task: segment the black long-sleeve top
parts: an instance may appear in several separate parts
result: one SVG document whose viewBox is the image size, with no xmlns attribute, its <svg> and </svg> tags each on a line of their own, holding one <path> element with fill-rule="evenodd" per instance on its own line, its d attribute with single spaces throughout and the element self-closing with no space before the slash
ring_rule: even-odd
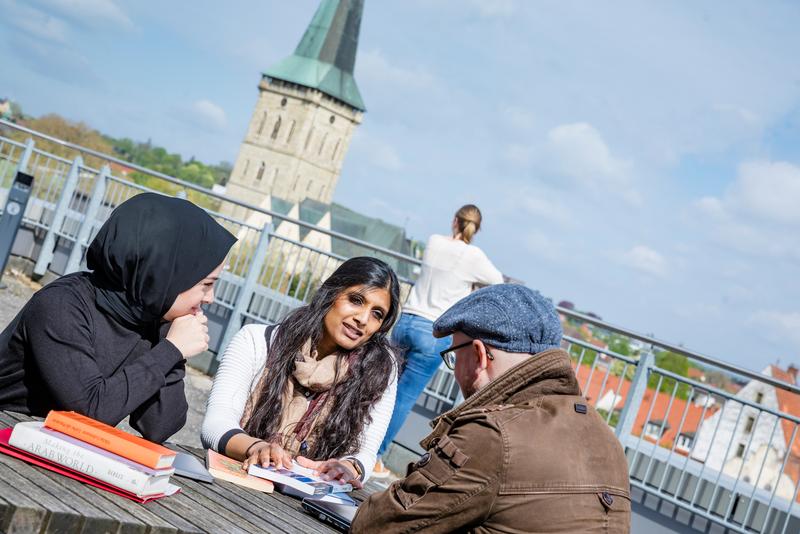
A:
<svg viewBox="0 0 800 534">
<path fill-rule="evenodd" d="M 123 325 L 97 307 L 91 274 L 83 272 L 61 277 L 37 292 L 0 336 L 0 408 L 43 417 L 50 409 L 72 410 L 114 426 L 130 414 L 130 424 L 146 438 L 156 442 L 164 441 L 184 425 L 188 408 L 184 390 L 185 361 L 177 348 L 164 338 L 169 325 L 154 324 L 138 329 Z"/>
</svg>

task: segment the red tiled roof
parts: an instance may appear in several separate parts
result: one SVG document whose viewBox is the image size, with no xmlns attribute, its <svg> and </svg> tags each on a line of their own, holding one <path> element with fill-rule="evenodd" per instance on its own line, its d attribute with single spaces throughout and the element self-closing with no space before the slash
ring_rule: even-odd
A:
<svg viewBox="0 0 800 534">
<path fill-rule="evenodd" d="M 703 417 L 708 418 L 718 410 L 717 406 L 710 407 L 703 412 L 703 405 L 696 405 L 689 400 L 684 400 L 676 396 L 670 405 L 671 394 L 660 392 L 655 392 L 651 389 L 647 389 L 638 411 L 634 426 L 634 433 L 639 436 L 642 432 L 655 395 L 655 403 L 650 414 L 650 422 L 667 420 L 659 444 L 666 447 L 670 447 L 679 434 L 683 434 L 697 432 Z M 614 409 L 620 408 L 627 397 L 631 384 L 630 380 L 623 380 L 620 386 L 620 377 L 610 373 L 606 376 L 606 368 L 597 367 L 592 374 L 590 365 L 582 364 L 576 373 L 579 384 L 585 397 L 595 406 L 605 394 L 609 392 L 615 393 L 620 397 L 615 404 Z M 685 413 L 685 418 L 681 426 L 681 421 Z"/>
<path fill-rule="evenodd" d="M 800 417 L 800 395 L 776 387 L 775 389 L 780 412 L 788 414 L 796 417 Z M 792 456 L 796 457 L 798 461 L 793 463 L 796 473 L 790 475 L 796 482 L 800 476 L 800 428 L 798 428 L 791 447 Z M 770 365 L 770 375 L 776 379 L 794 385 L 795 383 L 794 377 L 788 372 L 775 365 Z M 795 429 L 798 425 L 793 422 L 786 419 L 781 419 L 781 423 L 787 447 L 789 447 Z M 787 462 L 787 473 L 789 470 L 789 465 Z"/>
</svg>

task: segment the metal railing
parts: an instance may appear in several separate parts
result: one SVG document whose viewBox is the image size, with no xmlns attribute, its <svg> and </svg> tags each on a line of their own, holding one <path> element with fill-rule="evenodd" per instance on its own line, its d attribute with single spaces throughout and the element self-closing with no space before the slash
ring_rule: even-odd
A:
<svg viewBox="0 0 800 534">
<path fill-rule="evenodd" d="M 788 407 L 800 405 L 800 389 L 777 376 L 767 376 L 559 307 L 565 328 L 564 347 L 571 355 L 578 381 L 585 396 L 619 437 L 629 460 L 631 485 L 735 532 L 783 533 L 800 531 L 798 492 L 800 473 L 800 419 Z M 308 301 L 317 286 L 346 258 L 331 252 L 333 240 L 343 240 L 364 255 L 374 255 L 391 262 L 401 275 L 404 297 L 412 284 L 419 260 L 330 230 L 212 192 L 204 188 L 0 120 L 0 125 L 32 137 L 24 143 L 0 136 L 0 208 L 17 169 L 34 174 L 34 186 L 24 219 L 30 243 L 23 253 L 35 261 L 34 272 L 41 275 L 48 269 L 60 274 L 82 269 L 85 249 L 115 206 L 132 196 L 147 191 L 190 197 L 238 238 L 215 291 L 215 302 L 210 313 L 218 322 L 212 345 L 222 349 L 244 322 L 277 322 L 290 310 Z M 445 410 L 460 402 L 460 392 L 451 372 L 443 366 L 428 384 L 424 395 Z M 53 155 L 36 148 L 34 136 L 75 151 L 72 160 Z M 682 358 L 695 370 L 693 377 L 671 370 L 663 356 L 669 353 L 673 359 Z M 99 171 L 84 163 L 84 157 L 101 161 Z M 112 172 L 112 165 L 138 173 L 134 175 Z"/>
</svg>

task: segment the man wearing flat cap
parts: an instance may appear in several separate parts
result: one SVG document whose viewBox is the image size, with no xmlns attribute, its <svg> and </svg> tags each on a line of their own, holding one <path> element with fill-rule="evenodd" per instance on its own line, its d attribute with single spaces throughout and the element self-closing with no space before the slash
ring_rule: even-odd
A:
<svg viewBox="0 0 800 534">
<path fill-rule="evenodd" d="M 453 335 L 453 345 L 441 354 L 464 394 L 465 402 L 432 422 L 435 430 L 420 443 L 427 453 L 409 469 L 407 478 L 395 482 L 384 492 L 373 494 L 359 508 L 350 532 L 477 532 L 573 533 L 584 532 L 627 533 L 630 529 L 630 499 L 627 463 L 620 444 L 607 425 L 582 396 L 567 353 L 560 346 L 563 331 L 553 305 L 538 293 L 518 284 L 484 287 L 455 304 L 433 324 L 436 337 Z"/>
</svg>

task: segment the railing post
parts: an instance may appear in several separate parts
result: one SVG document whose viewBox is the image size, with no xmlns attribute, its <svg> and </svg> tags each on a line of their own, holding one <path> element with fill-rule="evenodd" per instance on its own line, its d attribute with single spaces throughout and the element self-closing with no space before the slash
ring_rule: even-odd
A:
<svg viewBox="0 0 800 534">
<path fill-rule="evenodd" d="M 105 195 L 106 185 L 107 179 L 110 174 L 110 167 L 104 164 L 94 184 L 91 197 L 74 245 L 70 253 L 65 272 L 66 274 L 78 271 L 83 255 L 83 247 L 89 245 L 88 241 L 91 235 L 92 228 Z"/>
<path fill-rule="evenodd" d="M 30 158 L 33 152 L 35 144 L 33 138 L 28 138 L 25 144 L 25 148 L 19 161 L 18 167 L 18 171 L 27 172 L 27 168 L 29 163 Z"/>
<path fill-rule="evenodd" d="M 634 376 L 618 422 L 615 428 L 615 433 L 622 443 L 624 448 L 627 437 L 632 434 L 634 423 L 646 391 L 649 377 L 649 371 L 654 365 L 654 358 L 652 350 L 648 350 L 640 356 Z M 625 378 L 623 374 L 621 381 Z"/>
<path fill-rule="evenodd" d="M 56 238 L 56 234 L 61 228 L 70 202 L 78 182 L 80 168 L 83 164 L 83 160 L 81 156 L 77 156 L 73 162 L 57 203 L 52 222 L 48 230 L 35 265 L 33 270 L 33 274 L 38 277 L 44 276 L 53 258 Z"/>
<path fill-rule="evenodd" d="M 234 335 L 241 328 L 242 316 L 249 306 L 263 264 L 266 258 L 273 225 L 269 222 L 264 224 L 260 233 L 259 239 L 237 300 L 231 313 L 220 345 L 220 349 L 209 370 L 209 374 L 214 374 L 219 365 L 220 357 Z"/>
</svg>

